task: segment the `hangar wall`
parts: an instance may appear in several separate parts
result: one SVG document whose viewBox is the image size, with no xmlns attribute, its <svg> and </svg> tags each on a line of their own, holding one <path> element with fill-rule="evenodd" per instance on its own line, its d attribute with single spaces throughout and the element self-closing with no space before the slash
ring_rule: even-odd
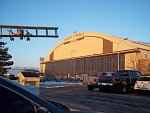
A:
<svg viewBox="0 0 150 113">
<path fill-rule="evenodd" d="M 117 48 L 118 43 L 124 38 L 115 37 L 110 35 L 106 35 L 101 33 L 93 32 L 81 32 L 79 33 L 75 33 L 66 38 L 56 45 L 53 50 L 49 53 L 45 59 L 45 61 L 50 61 L 64 59 L 76 57 L 79 57 L 88 55 L 97 54 L 108 53 L 118 51 L 118 46 Z M 119 47 L 119 50 L 129 49 L 133 48 L 132 46 L 128 44 L 124 42 L 121 43 L 122 46 Z"/>
<path fill-rule="evenodd" d="M 135 62 L 135 64 L 138 63 L 138 59 L 145 58 L 147 57 L 150 58 L 150 46 L 149 46 L 132 41 L 128 39 L 129 40 L 124 40 L 124 38 L 122 38 L 115 36 L 104 34 L 97 32 L 78 32 L 80 33 L 75 33 L 65 38 L 56 45 L 45 58 L 42 64 L 43 69 L 43 73 L 47 73 L 48 74 L 53 73 L 57 74 L 56 73 L 60 76 L 63 75 L 63 76 L 71 73 L 71 75 L 75 75 L 75 73 L 81 74 L 85 73 L 89 74 L 90 73 L 94 73 L 100 71 L 116 71 L 118 68 L 118 51 L 119 53 L 119 65 L 120 69 L 129 69 L 129 65 L 133 65 L 130 57 L 132 56 Z M 130 63 L 129 61 L 130 58 Z"/>
</svg>

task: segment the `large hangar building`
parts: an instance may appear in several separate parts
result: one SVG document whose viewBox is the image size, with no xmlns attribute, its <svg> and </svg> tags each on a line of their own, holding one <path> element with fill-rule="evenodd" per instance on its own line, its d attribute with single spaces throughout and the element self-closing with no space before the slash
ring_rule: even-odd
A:
<svg viewBox="0 0 150 113">
<path fill-rule="evenodd" d="M 140 70 L 140 65 L 138 64 L 140 59 L 145 59 L 150 58 L 150 46 L 146 44 L 138 42 L 133 41 L 126 38 L 121 38 L 116 36 L 110 35 L 105 34 L 97 32 L 77 32 L 65 38 L 61 41 L 50 51 L 46 57 L 46 58 L 40 60 L 40 69 L 42 73 L 47 74 L 53 74 L 56 76 L 63 77 L 67 77 L 74 76 L 77 74 L 96 74 L 99 72 L 114 72 L 119 69 L 133 69 Z"/>
</svg>

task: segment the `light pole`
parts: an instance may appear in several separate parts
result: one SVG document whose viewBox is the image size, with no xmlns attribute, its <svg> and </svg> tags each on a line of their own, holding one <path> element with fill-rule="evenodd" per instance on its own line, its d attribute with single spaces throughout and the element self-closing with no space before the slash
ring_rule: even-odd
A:
<svg viewBox="0 0 150 113">
<path fill-rule="evenodd" d="M 120 59 L 119 56 L 120 58 L 119 54 L 120 56 L 119 49 L 119 45 L 122 41 L 127 40 L 129 39 L 127 38 L 125 38 L 122 40 L 118 43 L 117 43 L 118 55 L 118 71 L 120 69 L 120 65 L 119 67 L 120 61 Z"/>
</svg>

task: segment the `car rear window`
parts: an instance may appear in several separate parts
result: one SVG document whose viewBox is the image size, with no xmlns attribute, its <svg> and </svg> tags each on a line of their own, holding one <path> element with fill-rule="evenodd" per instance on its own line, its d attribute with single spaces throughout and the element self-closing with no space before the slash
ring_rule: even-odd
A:
<svg viewBox="0 0 150 113">
<path fill-rule="evenodd" d="M 112 76 L 116 75 L 114 74 L 116 73 L 112 73 Z"/>
<path fill-rule="evenodd" d="M 137 81 L 150 81 L 150 77 L 141 77 L 137 79 L 139 80 Z"/>
<path fill-rule="evenodd" d="M 124 71 L 117 71 L 115 75 L 118 76 L 125 76 L 123 75 L 128 74 L 128 71 L 122 70 Z"/>
</svg>

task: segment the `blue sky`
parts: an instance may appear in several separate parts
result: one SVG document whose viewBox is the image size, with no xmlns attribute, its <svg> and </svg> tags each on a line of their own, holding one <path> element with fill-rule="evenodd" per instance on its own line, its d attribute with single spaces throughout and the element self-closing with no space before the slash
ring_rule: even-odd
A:
<svg viewBox="0 0 150 113">
<path fill-rule="evenodd" d="M 150 42 L 150 0 L 0 0 L 0 24 L 19 25 L 35 26 L 58 27 L 58 32 L 59 38 L 31 38 L 31 41 L 21 40 L 15 37 L 15 41 L 12 41 L 8 38 L 4 38 L 0 39 L 0 40 L 8 43 L 4 46 L 9 48 L 8 53 L 14 57 L 10 60 L 14 60 L 14 65 L 11 67 L 39 67 L 39 61 L 40 57 L 46 57 L 47 55 L 55 45 L 66 37 L 70 35 L 75 31 L 80 32 L 89 31 L 100 32 L 125 38 L 127 37 L 131 40 L 146 42 Z"/>
</svg>

